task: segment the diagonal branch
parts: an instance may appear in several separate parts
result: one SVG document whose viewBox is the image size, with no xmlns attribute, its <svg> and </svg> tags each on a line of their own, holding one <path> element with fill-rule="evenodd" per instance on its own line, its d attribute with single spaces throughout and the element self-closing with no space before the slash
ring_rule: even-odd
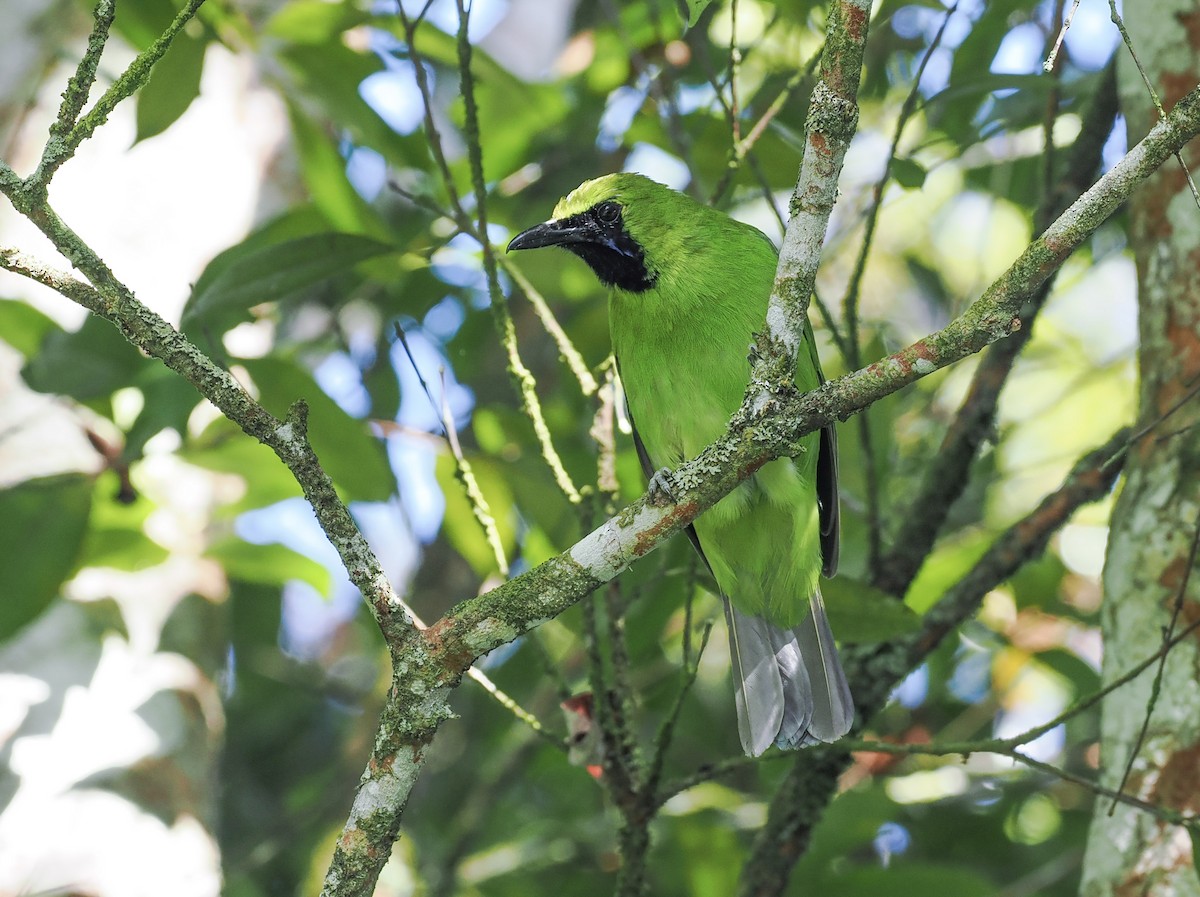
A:
<svg viewBox="0 0 1200 897">
<path fill-rule="evenodd" d="M 770 404 L 770 393 L 793 383 L 811 297 L 830 216 L 836 200 L 838 180 L 850 142 L 856 130 L 858 116 L 857 95 L 871 8 L 870 0 L 836 0 L 830 4 L 829 23 L 820 68 L 820 78 L 812 94 L 806 127 L 806 141 L 797 187 L 791 202 L 791 219 L 786 230 L 767 313 L 765 330 L 756 337 L 757 357 L 751 372 L 751 405 Z"/>
<path fill-rule="evenodd" d="M 95 75 L 95 68 L 108 28 L 100 29 L 104 3 L 97 5 L 97 28 L 89 42 L 88 50 L 64 97 L 64 102 L 37 169 L 29 180 L 29 188 L 44 192 L 55 172 L 72 157 L 79 145 L 104 123 L 118 104 L 132 95 L 148 81 L 153 67 L 167 51 L 175 38 L 197 13 L 204 0 L 188 0 L 161 36 L 133 60 L 126 69 L 78 122 L 72 121 L 69 130 L 62 126 L 79 113 Z M 90 74 L 85 68 L 85 63 L 91 66 Z"/>
<path fill-rule="evenodd" d="M 691 521 L 771 459 L 795 453 L 798 439 L 1006 336 L 1021 326 L 1023 305 L 1037 288 L 1162 162 L 1200 131 L 1200 91 L 1193 90 L 1115 167 L 1058 219 L 958 320 L 903 350 L 801 397 L 791 385 L 816 264 L 842 160 L 856 117 L 854 100 L 867 24 L 866 0 L 834 2 L 822 80 L 812 105 L 807 147 L 774 292 L 747 399 L 724 436 L 674 473 L 676 503 L 656 507 L 641 499 L 579 541 L 572 549 L 482 596 L 465 602 L 422 634 L 405 617 L 385 576 L 307 443 L 302 402 L 281 422 L 252 400 L 236 382 L 165 321 L 146 308 L 45 202 L 48 167 L 27 183 L 0 162 L 0 189 L 88 279 L 91 287 L 55 271 L 65 294 L 113 322 L 130 341 L 186 378 L 244 430 L 273 449 L 295 475 L 385 634 L 397 669 L 383 712 L 376 743 L 326 880 L 326 895 L 368 892 L 390 853 L 402 814 L 435 732 L 451 714 L 445 699 L 468 667 L 480 656 L 563 611 Z M 100 124 L 122 94 L 115 85 L 67 136 L 76 145 Z M 0 251 L 0 265 L 32 276 L 51 275 L 11 251 Z M 133 67 L 118 82 L 126 90 L 142 71 Z M 184 23 L 180 20 L 155 46 L 161 48 Z M 818 788 L 804 799 L 825 804 Z M 201 0 L 192 0 L 181 15 L 197 9 Z"/>
<path fill-rule="evenodd" d="M 644 496 L 577 542 L 570 550 L 486 594 L 465 602 L 432 628 L 446 657 L 474 658 L 510 640 L 561 611 L 608 580 L 684 526 L 773 458 L 795 450 L 796 440 L 836 419 L 843 419 L 874 402 L 1009 335 L 1022 326 L 1022 306 L 1047 277 L 1173 152 L 1200 132 L 1200 88 L 1190 92 L 1152 132 L 1053 223 L 960 317 L 936 332 L 887 357 L 802 395 L 782 386 L 759 406 L 754 395 L 742 406 L 726 435 L 674 471 L 676 502 L 654 506 Z"/>
<path fill-rule="evenodd" d="M 928 554 L 952 506 L 966 487 L 969 469 L 980 448 L 993 429 L 999 397 L 1018 356 L 1032 335 L 1032 324 L 1049 293 L 1052 281 L 1048 281 L 1032 296 L 1023 313 L 1023 330 L 986 351 L 974 373 L 968 393 L 938 448 L 936 463 L 930 465 L 907 510 L 897 518 L 903 522 L 888 553 L 881 560 L 872 584 L 894 595 L 903 595 Z M 1046 227 L 1068 198 L 1073 199 L 1081 194 L 1100 163 L 1100 151 L 1113 125 L 1117 111 L 1115 67 L 1110 66 L 1084 117 L 1083 123 L 1058 189 L 1049 191 L 1035 220 L 1039 228 Z"/>
<path fill-rule="evenodd" d="M 75 124 L 86 102 L 95 79 L 101 55 L 106 44 L 115 14 L 115 0 L 98 0 L 93 15 L 95 22 L 84 53 L 62 96 L 62 102 L 56 118 L 50 128 L 51 142 L 68 134 Z M 51 151 L 49 142 L 44 150 L 48 155 Z"/>
</svg>

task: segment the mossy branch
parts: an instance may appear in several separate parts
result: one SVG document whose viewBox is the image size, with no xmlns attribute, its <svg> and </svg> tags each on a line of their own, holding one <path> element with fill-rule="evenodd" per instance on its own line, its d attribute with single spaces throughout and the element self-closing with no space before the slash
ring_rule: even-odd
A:
<svg viewBox="0 0 1200 897">
<path fill-rule="evenodd" d="M 674 472 L 676 502 L 662 507 L 642 498 L 558 556 L 486 594 L 464 602 L 422 634 L 412 624 L 307 441 L 305 406 L 298 402 L 282 422 L 252 400 L 234 379 L 137 298 L 46 203 L 45 184 L 53 170 L 148 76 L 149 68 L 202 2 L 192 0 L 157 44 L 141 56 L 46 158 L 51 161 L 26 182 L 0 162 L 0 190 L 91 283 L 48 268 L 12 250 L 0 250 L 0 266 L 48 284 L 113 323 L 135 345 L 183 376 L 245 431 L 273 449 L 294 474 L 384 633 L 394 660 L 394 674 L 371 759 L 361 781 L 326 882 L 326 895 L 368 893 L 387 859 L 409 796 L 437 727 L 452 715 L 445 699 L 476 658 L 557 615 L 678 531 L 771 459 L 794 453 L 798 439 L 1002 338 L 1022 326 L 1022 305 L 1036 289 L 1162 162 L 1200 132 L 1200 91 L 1191 91 L 1127 156 L 1048 228 L 966 312 L 947 327 L 882 360 L 801 396 L 790 385 L 817 258 L 843 152 L 855 119 L 853 98 L 868 15 L 864 0 L 835 3 L 822 85 L 817 91 L 796 206 L 799 220 L 788 229 L 763 347 L 745 403 L 722 438 Z M 796 788 L 838 766 L 834 753 L 810 752 Z M 819 788 L 798 792 L 809 802 L 825 801 Z M 795 830 L 803 818 L 789 811 L 788 826 Z M 927 625 L 954 625 L 933 613 Z"/>
<path fill-rule="evenodd" d="M 87 99 L 114 12 L 116 0 L 100 0 L 96 8 L 96 25 L 83 58 L 64 95 L 58 118 L 52 127 L 38 167 L 25 186 L 28 190 L 44 193 L 55 172 L 71 158 L 81 143 L 103 124 L 119 103 L 130 97 L 149 80 L 153 67 L 167 51 L 175 38 L 198 12 L 205 0 L 188 0 L 162 35 L 132 61 L 126 69 L 80 120 L 75 120 Z"/>
</svg>

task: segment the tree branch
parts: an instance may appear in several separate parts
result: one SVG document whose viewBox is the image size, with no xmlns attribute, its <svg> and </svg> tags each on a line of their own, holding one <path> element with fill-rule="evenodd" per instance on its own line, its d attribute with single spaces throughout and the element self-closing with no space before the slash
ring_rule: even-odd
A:
<svg viewBox="0 0 1200 897">
<path fill-rule="evenodd" d="M 856 101 L 871 7 L 870 0 L 836 0 L 830 4 L 829 24 L 820 69 L 820 78 L 812 94 L 806 128 L 805 150 L 791 207 L 791 219 L 786 230 L 767 313 L 765 330 L 756 337 L 757 357 L 752 369 L 748 404 L 758 407 L 771 403 L 771 393 L 791 388 L 818 266 L 830 216 L 836 200 L 838 178 L 858 120 L 858 109 Z"/>
<path fill-rule="evenodd" d="M 72 157 L 78 146 L 103 124 L 118 104 L 132 95 L 148 81 L 153 67 L 167 51 L 177 35 L 197 13 L 204 0 L 188 0 L 162 35 L 132 61 L 126 69 L 78 123 L 74 119 L 86 101 L 116 4 L 110 0 L 99 0 L 95 15 L 97 24 L 84 57 L 63 96 L 63 103 L 36 170 L 27 183 L 29 189 L 44 192 L 55 172 Z"/>
<path fill-rule="evenodd" d="M 834 3 L 822 81 L 813 100 L 806 153 L 766 324 L 747 399 L 724 437 L 675 472 L 675 504 L 653 507 L 644 497 L 579 541 L 572 549 L 482 596 L 464 602 L 422 635 L 406 618 L 382 570 L 307 443 L 303 402 L 281 422 L 252 400 L 236 382 L 165 321 L 141 304 L 45 201 L 45 182 L 54 166 L 44 166 L 26 182 L 0 162 L 0 189 L 91 282 L 91 286 L 31 262 L 11 250 L 0 250 L 0 265 L 38 279 L 61 282 L 63 293 L 113 322 L 132 343 L 182 375 L 246 432 L 272 448 L 293 473 L 385 634 L 396 670 L 370 762 L 362 778 L 326 882 L 326 895 L 368 891 L 389 855 L 407 799 L 438 726 L 452 715 L 445 699 L 474 660 L 569 607 L 691 521 L 771 459 L 796 453 L 798 439 L 994 342 L 1020 327 L 1022 306 L 1049 274 L 1128 197 L 1136 185 L 1200 131 L 1200 91 L 1191 91 L 1128 155 L 1065 213 L 956 321 L 901 351 L 801 397 L 791 384 L 813 277 L 841 163 L 856 117 L 854 98 L 867 22 L 866 0 Z M 162 38 L 136 62 L 66 137 L 67 152 L 51 154 L 60 164 L 147 72 L 202 0 L 192 0 Z M 946 624 L 938 639 L 961 618 L 932 613 L 929 622 Z M 819 788 L 805 792 L 807 802 L 825 804 Z M 816 776 L 833 759 L 813 764 L 805 776 Z M 835 750 L 805 755 L 835 758 Z M 803 836 L 802 821 L 788 828 Z"/>
<path fill-rule="evenodd" d="M 1052 280 L 1048 280 L 1031 298 L 1023 313 L 1023 330 L 987 350 L 975 371 L 965 399 L 943 437 L 936 455 L 907 510 L 898 517 L 903 523 L 873 577 L 874 586 L 902 597 L 929 553 L 948 513 L 967 485 L 968 472 L 982 444 L 992 432 L 998 400 L 1017 358 L 1032 335 L 1032 324 L 1050 292 Z M 1055 213 L 1082 194 L 1100 164 L 1101 151 L 1117 115 L 1115 67 L 1111 65 L 1086 112 L 1063 178 L 1047 193 L 1034 221 L 1039 230 L 1049 226 Z"/>
</svg>

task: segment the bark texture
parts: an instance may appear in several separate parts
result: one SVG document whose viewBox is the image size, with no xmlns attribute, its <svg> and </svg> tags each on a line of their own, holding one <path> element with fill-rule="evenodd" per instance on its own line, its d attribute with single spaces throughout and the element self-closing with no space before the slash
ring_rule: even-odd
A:
<svg viewBox="0 0 1200 897">
<path fill-rule="evenodd" d="M 1102 616 L 1105 651 L 1103 674 L 1106 684 L 1158 649 L 1177 610 L 1176 633 L 1200 616 L 1200 572 L 1195 569 L 1195 539 L 1200 514 L 1200 400 L 1192 393 L 1200 383 L 1200 214 L 1178 162 L 1169 162 L 1133 195 L 1130 208 L 1132 239 L 1139 274 L 1139 430 L 1159 421 L 1132 449 L 1126 465 L 1127 479 L 1114 511 L 1104 578 L 1105 601 Z M 1196 897 L 1200 892 L 1188 831 L 1160 822 L 1140 810 L 1122 805 L 1109 815 L 1109 801 L 1100 801 L 1092 823 L 1080 890 L 1084 897 Z M 1200 810 L 1200 644 L 1194 635 L 1169 654 L 1144 741 L 1137 753 L 1125 791 L 1152 803 L 1194 815 Z M 1126 28 L 1153 84 L 1167 110 L 1200 80 L 1200 9 L 1193 0 L 1149 0 L 1127 10 Z M 1116 788 L 1135 747 L 1154 691 L 1154 668 L 1108 697 L 1102 707 L 1102 784 Z M 1124 58 L 1120 86 L 1131 141 L 1139 139 L 1158 117 L 1133 62 Z M 1200 150 L 1194 140 L 1181 155 L 1192 173 L 1200 167 Z"/>
</svg>

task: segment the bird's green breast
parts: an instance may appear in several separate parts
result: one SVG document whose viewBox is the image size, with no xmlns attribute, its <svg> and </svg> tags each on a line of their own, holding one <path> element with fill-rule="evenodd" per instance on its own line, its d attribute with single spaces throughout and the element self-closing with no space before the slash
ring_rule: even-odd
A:
<svg viewBox="0 0 1200 897">
<path fill-rule="evenodd" d="M 775 270 L 775 252 L 742 229 L 726 235 L 728 242 L 701 240 L 713 250 L 660 270 L 654 288 L 634 293 L 614 289 L 609 302 L 611 333 L 631 416 L 654 466 L 673 466 L 695 455 L 720 436 L 742 401 L 749 375 L 747 356 L 753 333 L 763 325 Z M 719 586 L 740 609 L 788 627 L 797 624 L 816 585 L 821 563 L 815 481 L 817 438 L 814 433 L 800 458 L 773 461 L 699 518 L 694 524 Z M 802 352 L 797 382 L 804 389 L 815 387 L 817 376 L 807 352 Z"/>
</svg>

